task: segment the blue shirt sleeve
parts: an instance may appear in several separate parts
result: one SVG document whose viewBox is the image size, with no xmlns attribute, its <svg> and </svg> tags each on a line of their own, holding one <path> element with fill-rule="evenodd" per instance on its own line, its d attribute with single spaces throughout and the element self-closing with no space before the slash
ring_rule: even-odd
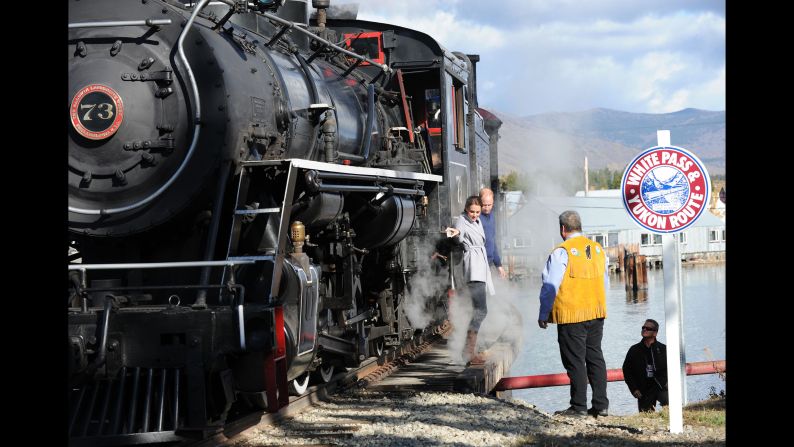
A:
<svg viewBox="0 0 794 447">
<path fill-rule="evenodd" d="M 548 321 L 549 316 L 560 285 L 567 266 L 568 258 L 567 251 L 563 248 L 556 248 L 549 256 L 542 272 L 542 285 L 539 297 L 540 300 L 539 321 Z"/>
<path fill-rule="evenodd" d="M 494 239 L 493 252 L 493 260 L 494 264 L 497 268 L 502 266 L 501 258 L 500 257 L 498 245 Z M 493 224 L 495 228 L 495 221 Z M 495 232 L 494 230 L 494 234 L 495 236 Z"/>
</svg>

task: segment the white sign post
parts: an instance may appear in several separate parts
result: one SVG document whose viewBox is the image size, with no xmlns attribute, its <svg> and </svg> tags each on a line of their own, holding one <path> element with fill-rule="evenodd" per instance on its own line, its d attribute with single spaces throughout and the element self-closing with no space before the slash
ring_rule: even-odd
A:
<svg viewBox="0 0 794 447">
<path fill-rule="evenodd" d="M 683 421 L 682 408 L 686 399 L 683 387 L 685 383 L 685 361 L 682 362 L 682 356 L 685 351 L 683 344 L 683 324 L 682 305 L 680 289 L 681 285 L 680 267 L 681 266 L 677 232 L 662 235 L 663 241 L 664 290 L 665 302 L 665 326 L 667 337 L 667 352 L 669 412 L 669 428 L 671 433 L 681 433 L 683 429 Z M 671 145 L 670 130 L 657 130 L 657 145 L 663 147 Z M 675 372 L 683 369 L 684 376 Z"/>
<path fill-rule="evenodd" d="M 678 287 L 681 281 L 679 266 L 680 266 L 680 258 L 677 240 L 677 234 L 664 234 L 663 239 L 664 291 L 665 303 L 665 325 L 667 337 L 667 360 L 668 376 L 669 418 L 670 432 L 680 434 L 683 430 L 682 410 L 683 402 L 682 376 L 679 372 L 685 364 L 681 360 L 681 356 L 684 351 L 680 335 L 683 324 L 681 298 Z"/>
<path fill-rule="evenodd" d="M 681 288 L 681 263 L 678 240 L 678 234 L 697 220 L 708 205 L 711 187 L 709 177 L 704 165 L 695 155 L 682 148 L 670 146 L 670 130 L 658 130 L 657 135 L 658 146 L 643 151 L 626 167 L 621 184 L 624 207 L 634 221 L 647 231 L 662 234 L 663 249 L 665 315 L 665 325 L 667 340 L 667 359 L 670 433 L 683 433 L 682 407 L 686 403 L 685 370 L 685 351 L 683 341 L 683 312 Z"/>
</svg>

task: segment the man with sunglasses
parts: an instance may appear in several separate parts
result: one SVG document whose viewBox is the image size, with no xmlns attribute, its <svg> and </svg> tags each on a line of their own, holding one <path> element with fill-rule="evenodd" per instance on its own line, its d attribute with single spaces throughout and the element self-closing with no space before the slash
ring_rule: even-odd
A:
<svg viewBox="0 0 794 447">
<path fill-rule="evenodd" d="M 638 407 L 640 412 L 654 412 L 657 400 L 662 406 L 668 405 L 667 368 L 666 359 L 666 346 L 655 339 L 660 325 L 654 319 L 647 319 L 641 329 L 642 340 L 629 349 L 622 367 L 625 382 L 633 396 L 638 399 Z"/>
</svg>

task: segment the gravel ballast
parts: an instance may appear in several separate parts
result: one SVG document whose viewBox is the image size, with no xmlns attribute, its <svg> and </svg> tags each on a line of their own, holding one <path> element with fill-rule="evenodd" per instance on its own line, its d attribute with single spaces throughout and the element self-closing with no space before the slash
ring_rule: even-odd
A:
<svg viewBox="0 0 794 447">
<path fill-rule="evenodd" d="M 638 419 L 635 415 L 629 425 L 622 416 L 575 418 L 552 415 L 520 400 L 502 399 L 479 395 L 442 392 L 386 393 L 363 390 L 354 390 L 332 396 L 326 401 L 320 402 L 293 417 L 286 418 L 277 425 L 263 425 L 248 430 L 232 444 L 238 447 L 301 445 L 389 446 L 498 446 L 529 445 L 622 446 L 645 445 L 684 446 L 690 445 L 713 446 L 725 444 L 725 428 L 684 425 L 682 434 L 670 434 L 666 424 L 659 418 Z"/>
</svg>

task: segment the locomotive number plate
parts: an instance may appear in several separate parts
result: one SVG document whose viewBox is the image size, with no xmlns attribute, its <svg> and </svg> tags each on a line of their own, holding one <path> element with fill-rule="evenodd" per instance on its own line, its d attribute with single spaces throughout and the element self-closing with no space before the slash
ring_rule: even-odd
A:
<svg viewBox="0 0 794 447">
<path fill-rule="evenodd" d="M 93 140 L 100 140 L 112 136 L 119 128 L 123 119 L 123 103 L 119 94 L 110 87 L 100 84 L 89 84 L 76 93 L 71 103 L 70 116 L 72 126 L 83 137 Z"/>
</svg>

